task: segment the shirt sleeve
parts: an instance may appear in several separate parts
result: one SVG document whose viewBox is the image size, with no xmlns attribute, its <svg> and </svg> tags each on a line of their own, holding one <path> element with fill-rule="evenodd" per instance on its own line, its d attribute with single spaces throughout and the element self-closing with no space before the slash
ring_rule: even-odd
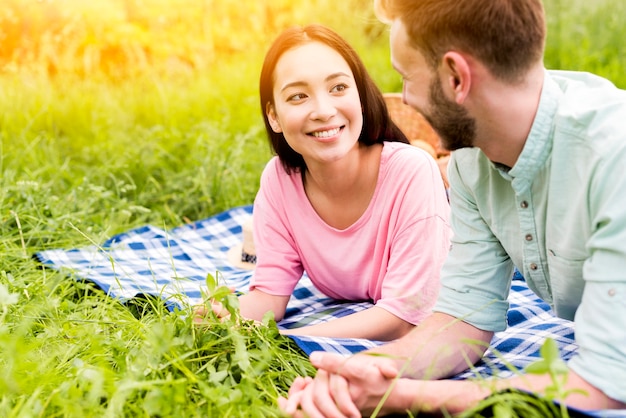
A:
<svg viewBox="0 0 626 418">
<path fill-rule="evenodd" d="M 388 257 L 382 257 L 387 263 L 380 268 L 384 273 L 380 282 L 372 279 L 370 286 L 380 286 L 380 290 L 370 289 L 370 294 L 379 294 L 380 298 L 374 304 L 410 323 L 417 324 L 431 313 L 439 291 L 441 267 L 448 253 L 451 233 L 449 222 L 449 207 L 443 182 L 439 169 L 433 159 L 421 150 L 409 148 L 406 152 L 398 152 L 385 178 L 386 185 L 380 194 L 393 201 L 388 210 L 389 234 L 387 247 L 389 251 Z M 387 220 L 373 218 L 372 222 L 381 223 Z"/>
<path fill-rule="evenodd" d="M 626 146 L 622 146 L 622 150 L 612 149 L 610 154 L 597 171 L 591 186 L 590 202 L 593 232 L 587 244 L 590 251 L 590 256 L 583 265 L 583 276 L 585 283 L 582 300 L 575 317 L 576 341 L 579 347 L 577 354 L 569 363 L 571 368 L 591 384 L 603 391 L 606 395 L 619 401 L 626 402 L 626 232 L 626 173 L 623 169 L 626 158 Z"/>
<path fill-rule="evenodd" d="M 471 183 L 477 181 L 491 169 L 474 150 L 459 150 L 452 153 L 448 169 L 450 187 L 451 221 L 453 236 L 451 249 L 442 271 L 442 287 L 434 310 L 454 316 L 480 329 L 491 331 L 502 331 L 506 329 L 509 304 L 507 300 L 514 268 L 513 263 L 479 211 L 472 190 Z M 460 174 L 465 164 L 478 169 L 469 171 L 463 179 Z"/>
<path fill-rule="evenodd" d="M 386 274 L 383 281 L 381 297 L 375 304 L 407 322 L 417 325 L 431 313 L 439 292 L 441 267 L 449 249 L 449 225 L 444 217 L 430 217 L 414 223 L 395 240 Z"/>
<path fill-rule="evenodd" d="M 282 296 L 291 295 L 304 271 L 301 261 L 286 213 L 284 196 L 294 192 L 289 189 L 288 175 L 284 171 L 277 157 L 273 157 L 266 166 L 261 176 L 260 187 L 253 205 L 253 237 L 257 258 L 255 270 L 251 279 L 250 290 L 258 289 L 272 295 L 278 295 Z M 291 201 L 298 200 L 292 197 Z"/>
</svg>

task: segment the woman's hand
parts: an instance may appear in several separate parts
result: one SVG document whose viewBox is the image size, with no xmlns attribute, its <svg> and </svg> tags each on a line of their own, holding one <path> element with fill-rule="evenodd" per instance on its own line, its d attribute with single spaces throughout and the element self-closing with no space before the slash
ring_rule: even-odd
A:
<svg viewBox="0 0 626 418">
<path fill-rule="evenodd" d="M 211 311 L 215 314 L 217 318 L 222 319 L 222 320 L 228 318 L 230 314 L 227 309 L 225 309 L 222 303 L 216 301 L 210 300 L 207 305 L 198 305 L 193 308 L 193 322 L 199 325 L 203 325 L 207 323 L 207 318 Z"/>
<path fill-rule="evenodd" d="M 213 299 L 209 299 L 206 305 L 198 305 L 193 308 L 193 321 L 195 324 L 202 325 L 207 323 L 207 318 L 210 312 L 213 312 L 217 318 L 222 320 L 227 319 L 230 315 L 230 313 L 222 303 Z M 235 292 L 235 288 L 229 288 L 231 293 Z"/>
</svg>

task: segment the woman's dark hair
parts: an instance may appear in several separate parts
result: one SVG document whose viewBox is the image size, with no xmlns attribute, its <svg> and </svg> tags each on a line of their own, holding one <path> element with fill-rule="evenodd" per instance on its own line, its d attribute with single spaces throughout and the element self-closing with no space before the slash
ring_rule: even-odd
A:
<svg viewBox="0 0 626 418">
<path fill-rule="evenodd" d="M 382 93 L 372 79 L 355 50 L 340 36 L 332 30 L 322 25 L 313 24 L 302 27 L 294 27 L 287 29 L 279 35 L 267 52 L 263 65 L 260 78 L 260 103 L 266 130 L 273 151 L 279 158 L 286 172 L 305 172 L 306 166 L 303 157 L 289 146 L 282 133 L 277 133 L 272 130 L 266 114 L 267 104 L 274 105 L 273 89 L 274 85 L 274 78 L 273 74 L 278 61 L 285 52 L 301 45 L 313 42 L 320 42 L 330 47 L 339 53 L 347 62 L 354 76 L 363 110 L 363 127 L 359 138 L 359 142 L 366 145 L 371 145 L 385 141 L 409 143 L 408 139 L 391 119 Z"/>
</svg>

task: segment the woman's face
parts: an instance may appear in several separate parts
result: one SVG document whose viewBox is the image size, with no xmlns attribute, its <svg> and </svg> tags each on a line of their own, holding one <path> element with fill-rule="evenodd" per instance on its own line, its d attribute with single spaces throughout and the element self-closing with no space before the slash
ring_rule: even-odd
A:
<svg viewBox="0 0 626 418">
<path fill-rule="evenodd" d="M 363 126 L 363 117 L 359 93 L 351 70 L 348 64 L 338 52 L 321 42 L 311 42 L 286 51 L 278 61 L 273 74 L 273 88 L 274 106 L 268 105 L 266 111 L 270 124 L 275 132 L 282 132 L 289 146 L 302 155 L 307 165 L 333 162 L 340 159 L 356 146 Z"/>
</svg>

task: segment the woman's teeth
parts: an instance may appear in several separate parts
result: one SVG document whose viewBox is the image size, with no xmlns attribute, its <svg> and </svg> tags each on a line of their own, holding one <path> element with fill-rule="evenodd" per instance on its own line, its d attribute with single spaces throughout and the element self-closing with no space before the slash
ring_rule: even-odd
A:
<svg viewBox="0 0 626 418">
<path fill-rule="evenodd" d="M 318 138 L 325 138 L 333 136 L 339 133 L 340 129 L 341 128 L 335 128 L 335 129 L 324 131 L 313 132 L 312 135 Z"/>
</svg>

